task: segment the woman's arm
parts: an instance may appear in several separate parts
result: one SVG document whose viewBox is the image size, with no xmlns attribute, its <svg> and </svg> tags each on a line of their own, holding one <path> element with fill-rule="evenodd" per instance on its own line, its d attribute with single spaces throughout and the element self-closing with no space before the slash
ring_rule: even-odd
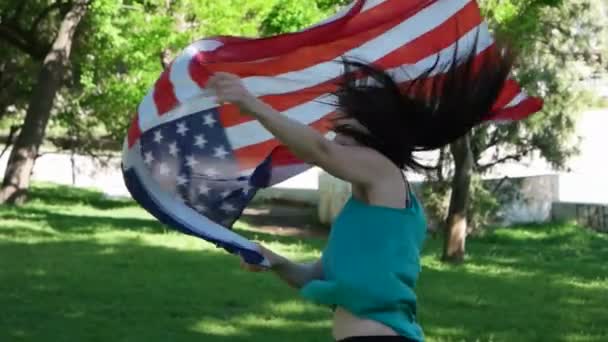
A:
<svg viewBox="0 0 608 342">
<path fill-rule="evenodd" d="M 325 139 L 322 134 L 310 127 L 286 116 L 278 112 L 273 108 L 255 97 L 245 88 L 238 76 L 225 73 L 217 73 L 209 80 L 208 87 L 215 90 L 219 102 L 229 102 L 239 106 L 241 112 L 249 114 L 255 118 L 280 141 L 284 144 L 299 158 L 304 161 L 318 166 L 337 177 L 353 183 L 367 185 L 382 178 L 382 170 L 392 170 L 392 167 L 379 167 L 387 164 L 388 160 L 366 148 L 355 146 L 344 146 Z"/>
<path fill-rule="evenodd" d="M 246 264 L 242 258 L 241 262 L 241 267 L 252 272 L 258 272 L 271 270 L 280 278 L 292 287 L 299 289 L 310 281 L 323 279 L 323 275 L 322 264 L 320 259 L 315 262 L 309 263 L 296 263 L 258 244 L 259 250 L 270 263 L 270 268 L 261 267 L 261 266 Z"/>
<path fill-rule="evenodd" d="M 316 262 L 310 263 L 296 263 L 289 261 L 273 269 L 274 273 L 278 275 L 285 282 L 292 287 L 298 289 L 302 287 L 311 281 L 323 279 L 323 273 L 321 260 L 317 260 Z"/>
</svg>

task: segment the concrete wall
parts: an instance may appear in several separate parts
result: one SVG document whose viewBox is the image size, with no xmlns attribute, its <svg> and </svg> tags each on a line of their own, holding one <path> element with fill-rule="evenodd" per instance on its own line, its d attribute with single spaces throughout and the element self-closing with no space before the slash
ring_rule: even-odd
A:
<svg viewBox="0 0 608 342">
<path fill-rule="evenodd" d="M 96 188 L 103 192 L 109 196 L 128 196 L 128 192 L 124 184 L 120 167 L 120 157 L 113 158 L 105 165 L 86 156 L 80 156 L 76 155 L 72 157 L 69 153 L 45 153 L 37 159 L 33 172 L 32 178 L 36 181 L 44 181 L 81 187 Z M 10 151 L 8 151 L 0 161 L 0 172 L 3 176 Z"/>
<path fill-rule="evenodd" d="M 555 220 L 574 220 L 579 224 L 583 226 L 588 227 L 601 232 L 608 232 L 608 205 L 603 205 L 584 203 L 554 203 L 552 218 Z"/>
</svg>

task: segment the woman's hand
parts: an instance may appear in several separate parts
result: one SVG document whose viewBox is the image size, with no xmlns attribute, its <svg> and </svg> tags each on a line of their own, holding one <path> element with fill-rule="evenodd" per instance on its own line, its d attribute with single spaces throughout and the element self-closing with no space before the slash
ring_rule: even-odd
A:
<svg viewBox="0 0 608 342">
<path fill-rule="evenodd" d="M 270 264 L 270 267 L 265 267 L 257 265 L 252 265 L 245 262 L 243 258 L 241 258 L 241 268 L 253 272 L 261 272 L 275 269 L 286 263 L 288 260 L 281 256 L 266 248 L 259 244 L 257 244 L 259 252 L 266 258 Z"/>
<path fill-rule="evenodd" d="M 259 104 L 259 100 L 247 90 L 242 81 L 237 75 L 221 72 L 217 72 L 208 81 L 207 87 L 216 93 L 218 103 L 221 104 L 228 102 L 237 106 L 244 112 L 251 114 L 255 113 L 255 109 Z"/>
</svg>

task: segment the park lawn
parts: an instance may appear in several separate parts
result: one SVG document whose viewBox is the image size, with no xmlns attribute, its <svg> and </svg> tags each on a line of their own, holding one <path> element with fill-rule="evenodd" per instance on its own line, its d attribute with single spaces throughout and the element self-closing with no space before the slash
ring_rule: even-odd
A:
<svg viewBox="0 0 608 342">
<path fill-rule="evenodd" d="M 330 341 L 330 310 L 299 300 L 297 292 L 280 283 L 272 274 L 250 274 L 240 270 L 236 258 L 200 240 L 166 230 L 132 202 L 107 200 L 95 192 L 39 183 L 32 192 L 33 200 L 22 208 L 0 207 L 0 341 L 290 341 Z M 429 341 L 608 341 L 608 237 L 564 223 L 502 229 L 468 242 L 469 255 L 465 266 L 448 266 L 437 261 L 441 241 L 430 239 L 423 255 L 423 270 L 419 284 L 419 317 Z M 309 260 L 319 256 L 324 240 L 278 237 L 249 230 L 246 221 L 236 225 L 239 232 L 297 260 Z"/>
</svg>

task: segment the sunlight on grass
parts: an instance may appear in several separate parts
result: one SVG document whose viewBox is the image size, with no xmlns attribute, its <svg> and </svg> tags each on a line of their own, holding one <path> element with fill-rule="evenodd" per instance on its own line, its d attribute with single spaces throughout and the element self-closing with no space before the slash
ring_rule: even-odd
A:
<svg viewBox="0 0 608 342">
<path fill-rule="evenodd" d="M 206 319 L 197 323 L 191 327 L 192 331 L 213 335 L 222 336 L 233 336 L 242 334 L 241 328 L 237 326 L 225 324 L 228 323 L 222 320 L 210 319 Z"/>
<path fill-rule="evenodd" d="M 246 332 L 260 328 L 266 330 L 297 329 L 300 331 L 308 329 L 331 329 L 331 323 L 329 320 L 323 321 L 296 321 L 274 316 L 271 317 L 250 314 L 234 317 L 228 320 L 206 319 L 201 320 L 191 327 L 191 331 L 196 331 L 207 335 L 228 336 L 234 337 L 245 334 Z"/>
<path fill-rule="evenodd" d="M 324 308 L 310 304 L 306 304 L 301 301 L 292 300 L 279 303 L 270 303 L 265 306 L 267 310 L 276 314 L 292 314 L 315 313 L 325 313 L 328 308 Z"/>
<path fill-rule="evenodd" d="M 98 192 L 44 184 L 32 190 L 33 200 L 23 207 L 0 207 L 0 308 L 11 308 L 0 313 L 0 341 L 107 341 L 238 342 L 242 341 L 277 342 L 317 342 L 330 340 L 331 310 L 306 302 L 272 274 L 253 274 L 239 269 L 237 258 L 200 239 L 168 230 L 132 202 L 107 200 Z M 608 341 L 608 247 L 608 234 L 598 234 L 569 224 L 544 224 L 501 229 L 467 241 L 468 254 L 465 264 L 454 266 L 440 262 L 441 240 L 429 239 L 422 255 L 422 271 L 417 291 L 419 302 L 419 317 L 429 342 L 468 341 Z M 325 240 L 277 236 L 253 230 L 244 222 L 238 222 L 235 231 L 295 260 L 307 261 L 319 258 Z"/>
<path fill-rule="evenodd" d="M 608 276 L 604 275 L 603 277 L 599 277 L 594 280 L 589 280 L 583 281 L 575 279 L 561 279 L 561 283 L 565 285 L 572 286 L 582 289 L 589 290 L 604 290 L 608 289 Z M 606 301 L 608 305 L 608 298 L 607 296 Z"/>
<path fill-rule="evenodd" d="M 497 267 L 492 265 L 480 265 L 472 263 L 467 263 L 469 264 L 464 265 L 464 270 L 472 273 L 476 273 L 480 275 L 486 276 L 494 276 L 501 277 L 499 276 L 518 277 L 530 277 L 534 275 L 534 272 L 522 270 L 514 267 L 504 266 Z"/>
</svg>

